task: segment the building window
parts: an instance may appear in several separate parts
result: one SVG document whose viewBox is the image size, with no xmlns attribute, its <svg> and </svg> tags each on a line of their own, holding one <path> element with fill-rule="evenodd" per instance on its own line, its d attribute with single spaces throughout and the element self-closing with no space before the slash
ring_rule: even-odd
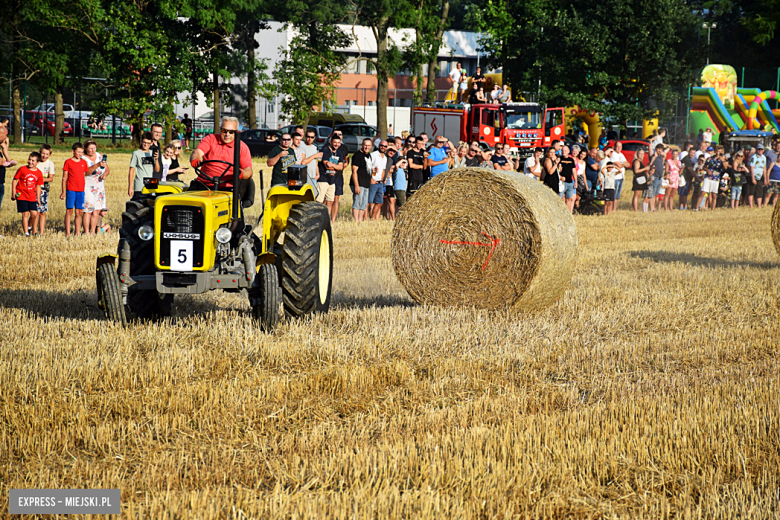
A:
<svg viewBox="0 0 780 520">
<path fill-rule="evenodd" d="M 375 106 L 376 101 L 367 101 L 367 106 Z"/>
</svg>

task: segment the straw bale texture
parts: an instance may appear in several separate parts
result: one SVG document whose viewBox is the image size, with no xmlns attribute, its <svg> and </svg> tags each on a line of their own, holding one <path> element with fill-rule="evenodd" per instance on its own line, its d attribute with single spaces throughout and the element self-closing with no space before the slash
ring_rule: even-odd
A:
<svg viewBox="0 0 780 520">
<path fill-rule="evenodd" d="M 417 302 L 443 306 L 470 306 L 492 310 L 506 308 L 533 310 L 545 308 L 558 299 L 569 285 L 577 254 L 577 238 L 574 220 L 561 200 L 548 187 L 517 172 L 472 168 L 460 168 L 437 175 L 409 200 L 400 212 L 393 231 L 392 246 L 392 261 L 398 279 Z"/>
<path fill-rule="evenodd" d="M 775 203 L 771 221 L 771 233 L 774 244 L 779 255 L 780 253 L 780 204 Z"/>
</svg>

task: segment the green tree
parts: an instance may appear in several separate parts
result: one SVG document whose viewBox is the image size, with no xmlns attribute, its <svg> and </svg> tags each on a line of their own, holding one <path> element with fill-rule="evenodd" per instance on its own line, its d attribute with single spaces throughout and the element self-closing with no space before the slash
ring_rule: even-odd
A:
<svg viewBox="0 0 780 520">
<path fill-rule="evenodd" d="M 390 29 L 410 26 L 413 22 L 415 15 L 415 4 L 408 0 L 353 0 L 355 22 L 371 27 L 377 46 L 377 57 L 370 60 L 376 72 L 377 82 L 377 126 L 380 134 L 383 138 L 387 138 L 387 107 L 389 78 L 396 75 L 403 65 L 403 56 L 397 44 L 388 37 Z"/>
<path fill-rule="evenodd" d="M 438 68 L 438 56 L 442 43 L 443 34 L 449 22 L 450 0 L 417 0 L 416 11 L 413 23 L 415 34 L 414 42 L 408 42 L 402 54 L 404 67 L 415 72 L 415 82 L 414 105 L 422 102 L 423 84 L 427 86 L 426 98 L 428 102 L 434 102 L 437 97 L 437 91 L 435 85 L 435 79 Z M 424 64 L 428 64 L 428 77 L 426 83 L 423 78 Z"/>
</svg>

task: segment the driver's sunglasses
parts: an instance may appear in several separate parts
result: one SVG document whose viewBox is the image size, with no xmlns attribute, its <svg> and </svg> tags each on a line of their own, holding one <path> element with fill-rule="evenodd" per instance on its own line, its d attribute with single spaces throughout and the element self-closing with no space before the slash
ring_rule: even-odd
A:
<svg viewBox="0 0 780 520">
<path fill-rule="evenodd" d="M 221 133 L 224 134 L 234 134 L 237 132 L 236 130 L 224 129 L 225 128 L 221 129 Z"/>
</svg>

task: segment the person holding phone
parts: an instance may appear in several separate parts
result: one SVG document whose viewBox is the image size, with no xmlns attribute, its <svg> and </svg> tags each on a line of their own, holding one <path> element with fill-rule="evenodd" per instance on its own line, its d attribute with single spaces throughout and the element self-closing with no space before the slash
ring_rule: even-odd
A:
<svg viewBox="0 0 780 520">
<path fill-rule="evenodd" d="M 83 217 L 86 229 L 88 234 L 94 235 L 98 224 L 100 211 L 107 209 L 106 200 L 105 178 L 110 174 L 110 169 L 108 166 L 106 157 L 97 151 L 97 144 L 95 140 L 90 139 L 84 142 L 85 152 L 82 158 L 86 161 L 88 166 L 87 173 L 85 177 L 85 187 Z"/>
<path fill-rule="evenodd" d="M 180 181 L 180 174 L 186 173 L 188 169 L 187 165 L 181 163 L 180 157 L 182 150 L 182 144 L 181 140 L 174 140 L 169 143 L 168 147 L 172 147 L 173 153 L 170 164 L 168 168 L 166 181 Z"/>
</svg>

